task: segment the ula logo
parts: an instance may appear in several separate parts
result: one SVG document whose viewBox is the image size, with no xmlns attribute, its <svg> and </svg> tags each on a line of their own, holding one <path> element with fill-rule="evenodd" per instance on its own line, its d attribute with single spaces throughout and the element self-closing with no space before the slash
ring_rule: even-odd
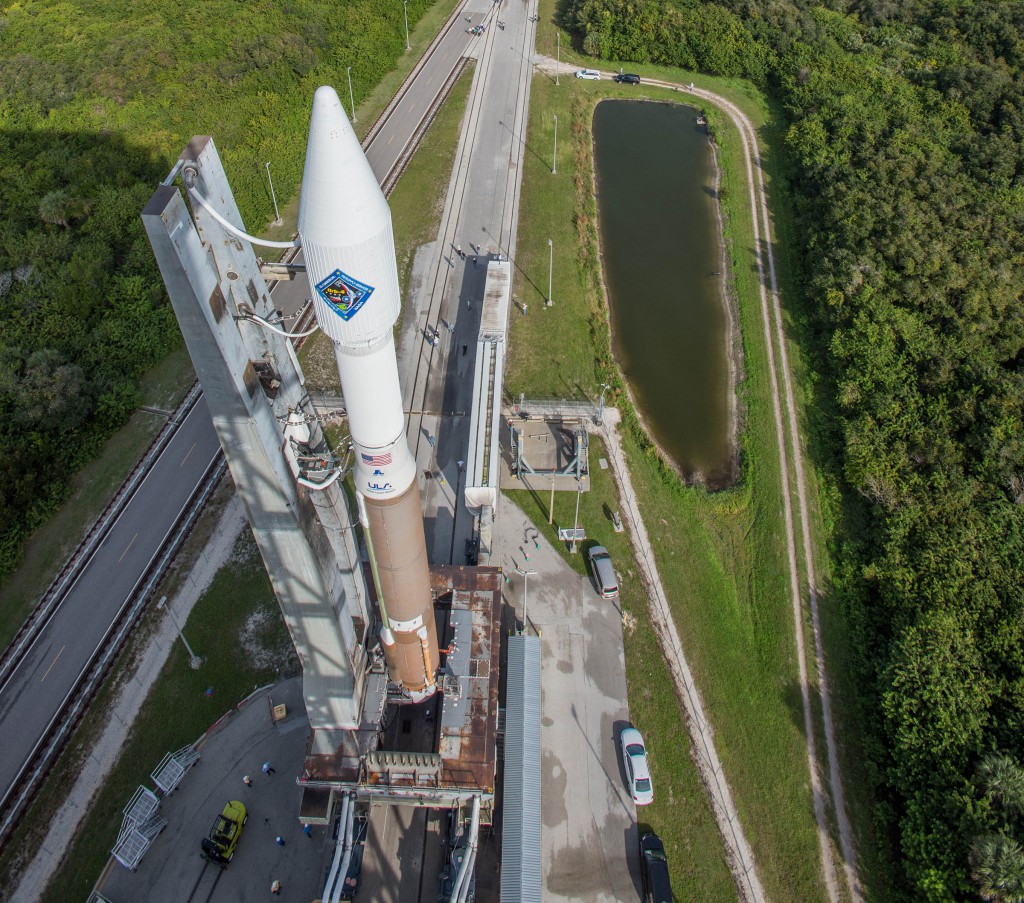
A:
<svg viewBox="0 0 1024 903">
<path fill-rule="evenodd" d="M 393 489 L 392 485 L 389 481 L 383 484 L 372 482 L 367 484 L 368 489 L 371 491 L 383 492 Z"/>
<path fill-rule="evenodd" d="M 348 321 L 362 308 L 374 291 L 374 287 L 362 283 L 343 273 L 340 269 L 336 269 L 333 273 L 317 284 L 317 290 L 321 297 L 343 320 Z"/>
</svg>

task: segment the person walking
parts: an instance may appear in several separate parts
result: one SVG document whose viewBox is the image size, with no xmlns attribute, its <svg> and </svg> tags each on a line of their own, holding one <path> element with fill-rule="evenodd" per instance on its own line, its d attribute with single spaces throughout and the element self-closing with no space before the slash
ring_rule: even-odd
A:
<svg viewBox="0 0 1024 903">
<path fill-rule="evenodd" d="M 282 847 L 286 845 L 286 841 L 281 835 L 277 835 L 275 839 L 276 844 Z"/>
<path fill-rule="evenodd" d="M 252 785 L 252 780 L 251 775 L 245 774 L 242 779 L 244 784 L 251 789 Z"/>
<path fill-rule="evenodd" d="M 303 832 L 307 838 L 312 839 L 312 826 L 310 823 L 306 823 L 303 827 Z"/>
<path fill-rule="evenodd" d="M 275 879 L 271 885 L 271 895 L 280 895 L 282 886 L 279 880 Z"/>
<path fill-rule="evenodd" d="M 266 761 L 262 766 L 262 772 L 268 776 L 274 774 L 276 770 L 275 769 L 270 761 Z"/>
</svg>

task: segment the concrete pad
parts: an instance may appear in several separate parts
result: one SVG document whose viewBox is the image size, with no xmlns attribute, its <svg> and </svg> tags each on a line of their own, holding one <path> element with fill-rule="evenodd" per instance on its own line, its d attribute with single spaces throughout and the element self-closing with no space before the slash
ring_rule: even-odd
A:
<svg viewBox="0 0 1024 903">
<path fill-rule="evenodd" d="M 619 756 L 618 733 L 629 723 L 620 612 L 614 600 L 601 600 L 589 579 L 578 574 L 543 539 L 535 549 L 531 523 L 505 496 L 500 497 L 495 556 L 510 578 L 505 597 L 522 619 L 524 580 L 515 569 L 537 571 L 529 579 L 528 621 L 542 638 L 542 833 L 545 901 L 617 901 L 636 899 L 640 889 L 635 808 L 627 792 Z"/>
<path fill-rule="evenodd" d="M 276 879 L 283 885 L 281 899 L 308 901 L 320 897 L 333 844 L 329 828 L 314 827 L 312 837 L 307 839 L 297 818 L 302 792 L 296 780 L 301 774 L 309 726 L 302 700 L 301 678 L 292 678 L 259 693 L 210 731 L 199 746 L 202 756 L 172 795 L 164 799 L 160 811 L 169 824 L 152 844 L 135 873 L 114 862 L 97 887 L 111 903 L 181 903 L 185 901 L 221 901 L 231 903 L 269 899 L 271 883 Z M 227 801 L 240 799 L 250 812 L 233 861 L 223 869 L 200 858 L 200 842 Z M 270 700 L 286 704 L 288 716 L 275 725 L 270 718 Z M 264 776 L 260 767 L 270 760 L 276 773 Z M 252 787 L 246 787 L 241 778 L 248 773 L 252 778 Z M 275 844 L 277 834 L 285 839 L 285 847 Z"/>
</svg>

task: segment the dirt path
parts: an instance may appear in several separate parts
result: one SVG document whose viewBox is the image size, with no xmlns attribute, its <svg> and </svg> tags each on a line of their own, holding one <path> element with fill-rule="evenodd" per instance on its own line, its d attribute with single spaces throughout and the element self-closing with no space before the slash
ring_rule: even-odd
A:
<svg viewBox="0 0 1024 903">
<path fill-rule="evenodd" d="M 803 459 L 789 362 L 784 334 L 763 172 L 755 128 L 744 112 L 732 102 L 709 91 L 661 81 L 644 82 L 672 90 L 683 91 L 722 110 L 730 117 L 742 139 L 757 256 L 762 325 L 768 355 L 774 420 L 781 476 L 790 588 L 807 751 L 823 876 L 831 902 L 843 900 L 836 874 L 811 705 L 811 688 L 808 671 L 797 535 L 793 510 L 794 494 L 800 523 L 800 547 L 807 572 L 809 609 L 814 643 L 814 656 L 828 764 L 830 792 L 837 825 L 846 887 L 854 903 L 862 901 L 852 830 L 846 812 L 822 642 Z M 708 726 L 690 677 L 635 503 L 614 429 L 607 432 L 624 496 L 629 492 L 628 507 L 637 535 L 637 554 L 652 585 L 651 612 L 686 712 L 699 767 L 715 809 L 740 891 L 744 894 L 749 866 L 755 880 L 753 861 L 732 810 L 727 787 L 713 745 L 708 743 Z M 555 60 L 537 56 L 538 68 L 554 73 Z M 570 75 L 572 67 L 563 64 L 559 72 Z M 782 409 L 782 392 L 785 396 L 786 415 Z M 714 757 L 703 763 L 699 760 L 706 755 Z"/>
<path fill-rule="evenodd" d="M 815 664 L 829 772 L 829 785 L 839 834 L 842 863 L 850 896 L 858 903 L 863 899 L 857 867 L 852 830 L 848 819 L 839 765 L 820 625 L 819 601 L 810 531 L 804 464 L 793 389 L 793 382 L 782 323 L 781 308 L 763 171 L 755 129 L 746 114 L 731 102 L 709 91 L 695 87 L 693 95 L 713 104 L 728 114 L 742 136 L 754 224 L 755 245 L 758 250 L 758 266 L 763 328 L 770 361 L 773 404 L 784 501 L 787 543 L 793 601 L 794 629 L 798 647 L 801 687 L 809 760 L 824 873 L 831 900 L 839 900 L 828 834 L 810 702 L 810 689 L 807 673 L 796 534 L 793 523 L 792 502 L 793 491 L 787 453 L 787 443 L 793 459 L 802 549 L 808 584 L 808 606 L 811 617 Z M 775 361 L 775 354 L 779 356 L 787 412 L 786 427 L 784 431 Z M 671 83 L 661 82 L 664 87 L 679 88 Z M 774 343 L 770 334 L 774 326 Z"/>
</svg>

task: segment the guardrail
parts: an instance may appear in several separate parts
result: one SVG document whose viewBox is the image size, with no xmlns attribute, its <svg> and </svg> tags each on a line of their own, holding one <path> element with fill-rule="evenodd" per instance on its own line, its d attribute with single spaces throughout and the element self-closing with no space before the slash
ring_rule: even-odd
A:
<svg viewBox="0 0 1024 903">
<path fill-rule="evenodd" d="M 153 464 L 173 437 L 178 428 L 198 402 L 202 394 L 197 380 L 154 438 L 147 450 L 76 548 L 43 595 L 12 641 L 0 656 L 0 687 L 4 684 L 22 660 L 35 639 L 48 622 L 109 532 L 113 524 L 128 504 Z"/>
<path fill-rule="evenodd" d="M 6 841 L 70 737 L 85 711 L 99 689 L 136 624 L 150 596 L 180 549 L 208 500 L 227 471 L 227 465 L 222 455 L 217 455 L 192 496 L 184 514 L 136 585 L 98 648 L 98 653 L 84 670 L 67 698 L 65 705 L 49 725 L 16 779 L 5 795 L 0 810 L 0 847 Z"/>
</svg>

